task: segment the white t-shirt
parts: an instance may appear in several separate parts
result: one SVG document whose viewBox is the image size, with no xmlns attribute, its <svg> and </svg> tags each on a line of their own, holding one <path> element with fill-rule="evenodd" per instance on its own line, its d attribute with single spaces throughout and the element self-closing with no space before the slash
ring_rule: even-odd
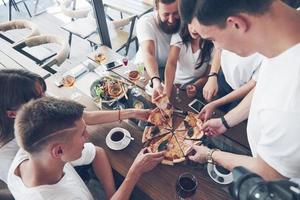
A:
<svg viewBox="0 0 300 200">
<path fill-rule="evenodd" d="M 261 66 L 259 78 L 252 101 L 248 121 L 247 133 L 250 147 L 254 157 L 259 154 L 262 159 L 284 176 L 289 177 L 300 178 L 300 144 L 299 140 L 300 136 L 300 54 L 300 43 L 283 52 L 279 56 L 269 59 L 265 59 Z"/>
<path fill-rule="evenodd" d="M 15 139 L 13 139 L 6 144 L 0 148 L 0 179 L 6 183 L 7 183 L 7 178 L 9 169 L 14 158 L 19 148 Z"/>
<path fill-rule="evenodd" d="M 222 50 L 221 55 L 221 66 L 226 82 L 230 85 L 233 90 L 237 89 L 248 82 L 252 79 L 257 80 L 258 72 L 259 72 L 259 68 L 264 57 L 261 55 L 257 53 L 251 55 L 247 57 L 242 57 L 234 53 L 227 50 Z"/>
<path fill-rule="evenodd" d="M 82 180 L 73 167 L 74 166 L 84 165 L 89 164 L 94 160 L 96 153 L 95 146 L 90 143 L 85 143 L 81 158 L 75 161 L 76 162 L 66 163 L 63 170 L 64 171 L 64 175 L 58 183 L 50 185 L 43 185 L 35 187 L 30 187 L 25 186 L 21 178 L 13 173 L 19 165 L 25 160 L 28 159 L 28 155 L 24 150 L 20 149 L 17 154 L 13 162 L 9 171 L 8 180 L 8 186 L 11 192 L 16 200 L 76 200 L 92 200 L 93 198 L 90 192 Z"/>
<path fill-rule="evenodd" d="M 198 78 L 202 77 L 205 73 L 207 68 L 210 63 L 208 62 L 204 63 L 202 66 L 197 69 L 195 69 L 197 64 L 198 64 L 197 60 L 201 51 L 200 49 L 194 53 L 193 54 L 192 48 L 190 43 L 186 46 L 182 41 L 182 39 L 178 33 L 177 34 L 173 34 L 172 37 L 170 45 L 173 46 L 180 48 L 179 58 L 178 58 L 176 71 L 174 83 L 186 84 Z"/>
<path fill-rule="evenodd" d="M 170 43 L 172 34 L 167 34 L 162 31 L 158 24 L 156 18 L 158 13 L 154 12 L 150 12 L 150 13 L 143 15 L 138 21 L 136 30 L 139 43 L 140 44 L 145 41 L 150 40 L 154 41 L 155 49 L 155 55 L 158 66 L 159 67 L 165 67 L 165 66 L 167 59 L 170 46 Z M 142 48 L 139 48 L 139 49 L 136 55 L 135 62 L 136 63 L 144 63 L 144 59 L 142 53 Z"/>
</svg>

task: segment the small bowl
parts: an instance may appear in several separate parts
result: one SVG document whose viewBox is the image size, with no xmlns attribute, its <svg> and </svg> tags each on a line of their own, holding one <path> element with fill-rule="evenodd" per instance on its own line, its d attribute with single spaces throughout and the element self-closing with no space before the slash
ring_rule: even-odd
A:
<svg viewBox="0 0 300 200">
<path fill-rule="evenodd" d="M 128 76 L 131 81 L 135 81 L 139 79 L 140 77 L 140 73 L 136 70 L 131 71 L 129 72 Z"/>
</svg>

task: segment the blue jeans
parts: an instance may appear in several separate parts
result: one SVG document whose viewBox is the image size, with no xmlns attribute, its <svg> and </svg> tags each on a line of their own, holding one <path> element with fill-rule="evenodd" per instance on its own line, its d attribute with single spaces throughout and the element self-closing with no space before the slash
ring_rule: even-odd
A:
<svg viewBox="0 0 300 200">
<path fill-rule="evenodd" d="M 233 90 L 230 85 L 226 82 L 225 77 L 222 71 L 221 70 L 218 74 L 218 89 L 217 98 L 221 98 L 232 92 Z M 219 109 L 223 111 L 223 112 L 227 112 L 234 108 L 235 107 L 239 104 L 241 100 L 239 99 L 219 107 Z"/>
</svg>

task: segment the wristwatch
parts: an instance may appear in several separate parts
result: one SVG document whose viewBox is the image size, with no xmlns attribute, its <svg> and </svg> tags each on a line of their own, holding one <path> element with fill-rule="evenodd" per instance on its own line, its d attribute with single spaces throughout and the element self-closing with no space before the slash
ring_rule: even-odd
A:
<svg viewBox="0 0 300 200">
<path fill-rule="evenodd" d="M 215 151 L 218 151 L 218 149 L 214 149 L 216 148 L 212 149 L 209 149 L 208 153 L 207 154 L 207 162 L 212 164 L 216 164 L 215 163 L 212 156 Z"/>
</svg>

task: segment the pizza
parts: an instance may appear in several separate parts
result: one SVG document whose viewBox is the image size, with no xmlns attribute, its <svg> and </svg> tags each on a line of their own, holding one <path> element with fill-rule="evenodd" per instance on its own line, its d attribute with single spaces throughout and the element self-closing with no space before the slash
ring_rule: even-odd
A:
<svg viewBox="0 0 300 200">
<path fill-rule="evenodd" d="M 155 108 L 150 114 L 148 118 L 148 122 L 149 122 L 155 125 L 156 126 L 166 126 L 171 127 L 172 125 L 172 120 L 171 113 L 169 112 L 167 112 L 159 108 Z"/>
<path fill-rule="evenodd" d="M 153 110 L 148 119 L 150 123 L 145 129 L 142 137 L 142 141 L 146 146 L 148 151 L 153 153 L 155 152 L 166 151 L 162 164 L 171 165 L 182 162 L 186 159 L 187 155 L 192 151 L 192 146 L 193 144 L 197 145 L 201 143 L 200 140 L 203 136 L 202 125 L 202 121 L 198 118 L 196 114 L 189 112 L 185 119 L 183 120 L 177 128 L 173 127 L 172 120 L 172 112 L 172 105 L 171 107 L 164 109 L 158 107 Z"/>
<path fill-rule="evenodd" d="M 153 125 L 154 126 L 146 126 L 144 132 L 143 136 L 142 137 L 142 142 L 145 143 L 147 141 L 159 136 L 166 135 L 164 134 L 170 133 L 170 130 L 166 129 L 165 128 Z"/>
<path fill-rule="evenodd" d="M 94 57 L 95 61 L 100 64 L 104 62 L 106 60 L 106 56 L 104 54 L 100 53 L 96 53 Z"/>
</svg>

